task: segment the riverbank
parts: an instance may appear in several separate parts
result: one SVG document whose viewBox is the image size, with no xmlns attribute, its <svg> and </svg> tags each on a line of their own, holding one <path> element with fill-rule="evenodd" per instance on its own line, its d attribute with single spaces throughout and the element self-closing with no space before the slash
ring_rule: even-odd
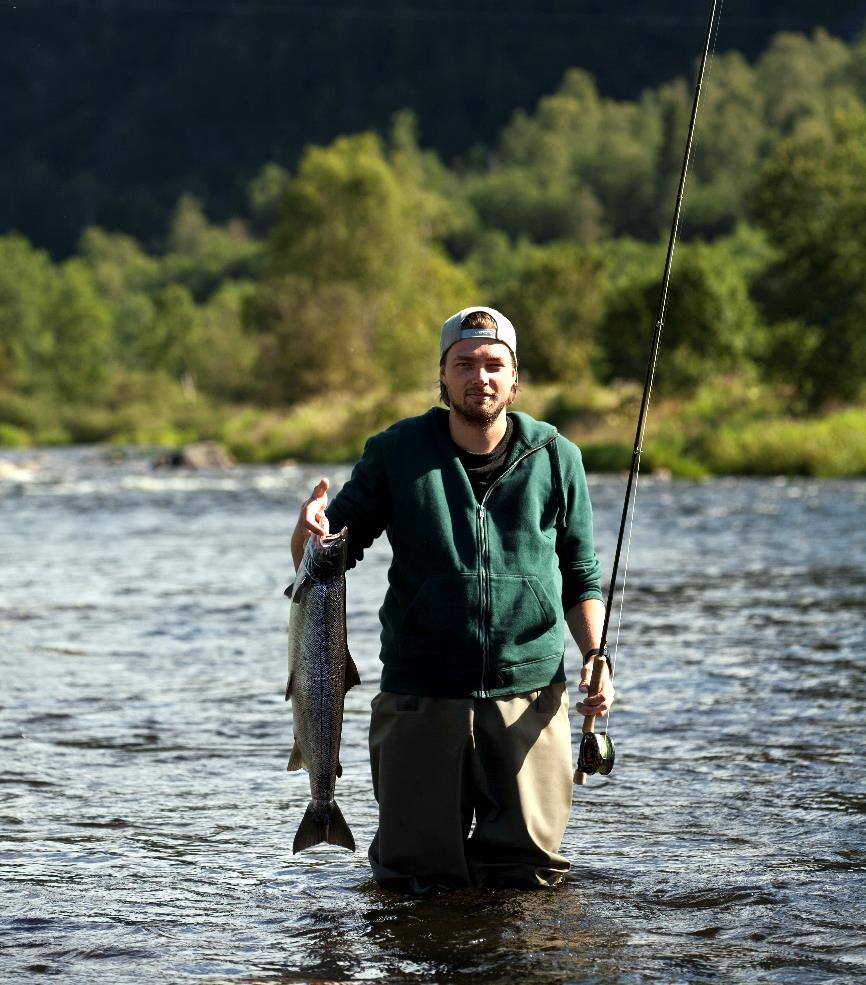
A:
<svg viewBox="0 0 866 985">
<path fill-rule="evenodd" d="M 220 441 L 241 463 L 267 463 L 288 460 L 329 463 L 354 461 L 360 455 L 366 438 L 399 418 L 422 412 L 438 400 L 435 388 L 394 394 L 376 390 L 350 401 L 325 396 L 284 409 L 217 404 L 175 386 L 153 397 L 107 407 L 52 408 L 20 400 L 13 406 L 0 403 L 0 447 L 82 444 L 148 445 L 170 448 L 201 440 Z M 842 406 L 818 416 L 793 416 L 781 395 L 766 387 L 735 378 L 705 386 L 689 397 L 654 399 L 650 407 L 642 461 L 644 471 L 666 472 L 679 477 L 696 478 L 713 475 L 790 475 L 844 477 L 866 475 L 866 406 Z M 556 385 L 523 386 L 514 407 L 551 422 L 582 448 L 588 469 L 594 472 L 620 471 L 629 468 L 641 391 L 635 384 L 603 388 L 592 385 Z"/>
</svg>

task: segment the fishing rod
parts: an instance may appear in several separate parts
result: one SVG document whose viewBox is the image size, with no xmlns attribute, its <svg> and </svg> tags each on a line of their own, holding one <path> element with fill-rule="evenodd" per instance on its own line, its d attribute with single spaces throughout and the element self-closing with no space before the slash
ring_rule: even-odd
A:
<svg viewBox="0 0 866 985">
<path fill-rule="evenodd" d="M 607 638 L 621 554 L 633 491 L 636 487 L 646 423 L 646 419 L 664 323 L 671 270 L 703 81 L 711 49 L 714 45 L 714 29 L 718 0 L 711 0 L 705 35 L 703 51 L 695 87 L 693 102 L 663 273 L 653 336 L 637 423 L 631 463 L 627 483 L 614 558 L 601 638 L 589 686 L 589 695 L 598 694 L 605 663 L 613 677 L 614 667 L 608 655 Z M 597 772 L 602 775 L 610 774 L 614 764 L 615 750 L 607 730 L 599 734 L 595 732 L 595 715 L 584 716 L 577 768 L 573 782 L 583 785 L 588 776 Z"/>
</svg>

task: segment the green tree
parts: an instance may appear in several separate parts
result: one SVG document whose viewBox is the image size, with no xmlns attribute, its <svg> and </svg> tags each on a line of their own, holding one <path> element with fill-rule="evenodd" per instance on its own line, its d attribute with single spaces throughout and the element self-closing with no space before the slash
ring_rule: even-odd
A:
<svg viewBox="0 0 866 985">
<path fill-rule="evenodd" d="M 96 290 L 91 273 L 82 261 L 75 259 L 63 263 L 57 271 L 46 303 L 45 322 L 51 333 L 51 349 L 43 355 L 39 372 L 47 387 L 63 400 L 72 403 L 81 403 L 97 400 L 102 394 L 109 376 L 111 348 L 111 323 L 110 312 Z"/>
<path fill-rule="evenodd" d="M 770 135 L 764 122 L 764 98 L 755 71 L 737 52 L 715 56 L 703 94 L 697 126 L 683 220 L 689 232 L 707 235 L 730 229 L 744 214 L 747 195 L 751 188 Z M 676 135 L 676 145 L 681 156 L 686 129 Z M 672 174 L 679 174 L 679 164 Z"/>
<path fill-rule="evenodd" d="M 602 206 L 591 188 L 571 176 L 560 184 L 547 184 L 528 168 L 511 166 L 501 169 L 496 169 L 469 182 L 468 191 L 473 206 L 485 227 L 501 231 L 514 238 L 527 238 L 539 244 L 568 238 L 580 243 L 591 243 L 601 238 L 604 231 Z"/>
<path fill-rule="evenodd" d="M 520 343 L 520 369 L 533 380 L 545 381 L 585 379 L 591 374 L 596 330 L 603 314 L 605 265 L 598 251 L 579 248 L 570 244 L 558 244 L 545 247 L 533 247 L 523 251 L 522 263 L 514 278 L 496 297 L 496 302 L 510 317 L 518 328 Z"/>
<path fill-rule="evenodd" d="M 143 291 L 152 289 L 157 281 L 158 261 L 145 253 L 138 242 L 132 237 L 121 233 L 112 233 L 97 227 L 87 227 L 82 234 L 78 247 L 78 257 L 85 262 L 92 272 L 95 285 L 105 300 L 112 304 L 122 302 L 131 291 Z"/>
<path fill-rule="evenodd" d="M 409 211 L 409 203 L 376 135 L 370 133 L 337 139 L 330 147 L 309 147 L 285 197 L 283 214 L 271 238 L 268 269 L 272 273 L 293 273 L 306 277 L 315 285 L 347 280 L 377 289 L 388 285 L 405 270 L 405 257 L 417 252 L 425 232 L 425 217 Z"/>
<path fill-rule="evenodd" d="M 835 112 L 851 107 L 856 98 L 855 77 L 852 49 L 840 40 L 832 37 L 820 27 L 810 36 L 785 32 L 777 34 L 756 64 L 756 92 L 761 93 L 765 101 L 767 126 L 782 136 L 794 135 L 804 123 L 820 122 L 829 123 Z M 866 91 L 862 91 L 861 98 L 866 98 Z"/>
<path fill-rule="evenodd" d="M 138 291 L 128 291 L 112 307 L 114 358 L 118 365 L 133 369 L 145 367 L 150 361 L 145 355 L 148 345 L 146 341 L 157 316 L 153 298 L 150 294 Z"/>
<path fill-rule="evenodd" d="M 247 200 L 255 231 L 260 234 L 265 233 L 278 219 L 290 181 L 290 174 L 278 164 L 270 162 L 259 171 L 249 184 L 247 190 Z"/>
<path fill-rule="evenodd" d="M 227 279 L 246 279 L 257 274 L 260 261 L 261 244 L 252 238 L 243 222 L 236 218 L 223 225 L 210 224 L 200 201 L 193 196 L 183 195 L 179 200 L 170 226 L 167 251 L 161 259 L 159 267 L 159 282 L 164 289 L 173 284 L 186 287 L 196 301 L 202 302 Z"/>
<path fill-rule="evenodd" d="M 517 277 L 522 264 L 522 258 L 526 251 L 532 249 L 534 244 L 524 238 L 515 243 L 503 232 L 497 229 L 485 229 L 480 234 L 466 260 L 467 269 L 478 285 L 485 297 L 498 296 Z"/>
<path fill-rule="evenodd" d="M 344 395 L 360 392 L 383 381 L 383 374 L 373 355 L 373 337 L 379 321 L 379 308 L 363 296 L 356 285 L 349 283 L 314 285 L 309 279 L 293 275 L 270 278 L 247 302 L 244 321 L 251 331 L 258 331 L 257 343 L 259 354 L 255 375 L 257 397 L 262 403 L 273 405 L 289 404 L 325 392 Z"/>
<path fill-rule="evenodd" d="M 408 200 L 407 207 L 422 223 L 421 236 L 428 241 L 447 241 L 454 244 L 465 241 L 477 223 L 477 218 L 466 196 L 458 175 L 446 167 L 435 152 L 420 148 L 417 118 L 413 112 L 404 110 L 393 114 L 386 149 L 387 160 Z"/>
<path fill-rule="evenodd" d="M 202 203 L 194 196 L 185 193 L 179 199 L 171 221 L 168 238 L 168 252 L 188 256 L 198 256 L 205 251 L 209 225 Z"/>
<path fill-rule="evenodd" d="M 435 378 L 435 365 L 430 365 L 437 327 L 450 312 L 464 305 L 475 290 L 470 277 L 446 256 L 437 239 L 448 229 L 446 204 L 422 184 L 417 167 L 405 159 L 390 161 L 380 140 L 370 133 L 339 139 L 327 148 L 309 148 L 288 189 L 282 216 L 269 241 L 267 272 L 258 297 L 247 305 L 247 324 L 258 336 L 262 356 L 256 372 L 270 381 L 268 393 L 289 401 L 338 386 L 357 392 L 377 381 L 397 390 Z"/>
<path fill-rule="evenodd" d="M 153 295 L 158 290 L 161 277 L 159 260 L 145 253 L 138 242 L 130 236 L 106 231 L 97 227 L 88 227 L 83 233 L 79 242 L 78 255 L 91 272 L 94 284 L 101 297 L 107 304 L 111 314 L 113 347 L 112 360 L 117 366 L 134 367 L 141 365 L 140 342 L 147 336 L 152 322 L 155 317 Z"/>
<path fill-rule="evenodd" d="M 635 102 L 604 101 L 600 135 L 595 155 L 581 166 L 580 175 L 602 204 L 605 220 L 610 228 L 624 234 L 654 237 L 657 232 L 658 161 L 663 137 L 663 121 L 654 94 L 647 93 Z"/>
<path fill-rule="evenodd" d="M 229 399 L 247 398 L 255 393 L 254 368 L 259 355 L 259 348 L 255 339 L 245 331 L 243 320 L 244 305 L 257 289 L 251 282 L 227 282 L 196 312 L 197 325 L 189 352 L 188 369 L 199 389 L 216 398 Z"/>
<path fill-rule="evenodd" d="M 578 69 L 568 71 L 556 92 L 541 99 L 534 115 L 518 110 L 503 132 L 497 148 L 484 169 L 466 177 L 467 196 L 486 227 L 501 230 L 516 238 L 524 236 L 538 242 L 569 238 L 591 243 L 603 234 L 604 211 L 589 179 L 600 153 L 601 132 L 605 124 L 605 110 L 609 108 L 601 99 L 591 76 Z"/>
<path fill-rule="evenodd" d="M 24 237 L 13 234 L 0 238 L 0 387 L 12 389 L 26 389 L 32 384 L 35 371 L 44 360 L 51 347 L 51 334 L 44 320 L 44 305 L 53 281 L 54 271 L 48 253 L 34 249 Z"/>
<path fill-rule="evenodd" d="M 128 344 L 129 363 L 132 367 L 154 372 L 163 372 L 176 379 L 181 379 L 191 370 L 191 360 L 195 345 L 195 333 L 197 325 L 197 313 L 194 301 L 188 289 L 182 285 L 172 284 L 155 292 L 149 312 L 145 308 L 135 312 L 126 328 L 129 333 Z M 145 313 L 151 316 L 146 320 L 142 317 Z"/>
<path fill-rule="evenodd" d="M 778 324 L 771 337 L 771 351 L 784 351 L 781 341 L 792 335 L 791 321 L 801 323 L 806 352 L 799 354 L 792 367 L 800 373 L 794 387 L 809 406 L 816 407 L 831 400 L 856 398 L 862 391 L 866 373 L 866 251 L 862 229 L 866 228 L 866 110 L 860 108 L 836 116 L 829 128 L 810 131 L 781 144 L 765 167 L 754 200 L 754 214 L 781 255 L 772 272 L 770 289 L 762 296 L 769 321 Z"/>
<path fill-rule="evenodd" d="M 744 274 L 729 260 L 724 251 L 705 244 L 679 247 L 676 255 L 667 300 L 665 321 L 655 385 L 660 392 L 673 393 L 690 390 L 705 380 L 726 373 L 747 368 L 762 351 L 760 324 Z M 644 381 L 658 303 L 659 277 L 654 275 L 636 280 L 611 299 L 600 336 L 600 344 L 603 355 L 602 374 L 605 379 L 621 378 Z"/>
<path fill-rule="evenodd" d="M 861 103 L 866 103 L 866 28 L 864 28 L 851 47 L 850 52 L 851 59 L 847 74 L 849 80 Z"/>
</svg>

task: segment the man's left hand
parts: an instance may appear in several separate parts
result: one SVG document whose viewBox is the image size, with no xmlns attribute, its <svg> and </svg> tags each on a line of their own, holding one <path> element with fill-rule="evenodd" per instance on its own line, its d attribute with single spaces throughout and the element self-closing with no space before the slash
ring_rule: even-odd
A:
<svg viewBox="0 0 866 985">
<path fill-rule="evenodd" d="M 606 714 L 614 701 L 615 689 L 611 680 L 606 660 L 601 657 L 597 657 L 582 667 L 579 690 L 587 694 L 576 706 L 576 711 L 583 716 L 591 715 L 596 716 Z M 602 660 L 603 665 L 598 694 L 588 695 L 595 659 Z"/>
</svg>

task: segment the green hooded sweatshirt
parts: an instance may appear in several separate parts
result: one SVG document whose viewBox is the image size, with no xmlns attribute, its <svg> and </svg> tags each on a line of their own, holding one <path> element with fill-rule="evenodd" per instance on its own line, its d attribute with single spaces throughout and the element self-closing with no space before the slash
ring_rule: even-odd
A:
<svg viewBox="0 0 866 985">
<path fill-rule="evenodd" d="M 382 690 L 406 694 L 459 697 L 501 697 L 533 690 L 565 679 L 563 597 L 569 605 L 588 599 L 601 599 L 598 560 L 594 550 L 591 507 L 580 452 L 552 426 L 513 412 L 514 439 L 506 467 L 478 503 L 442 418 L 446 411 L 434 407 L 424 415 L 400 421 L 368 440 L 362 457 L 326 512 L 332 531 L 347 526 L 351 567 L 381 532 L 386 532 L 393 551 L 385 600 L 380 610 Z"/>
</svg>

